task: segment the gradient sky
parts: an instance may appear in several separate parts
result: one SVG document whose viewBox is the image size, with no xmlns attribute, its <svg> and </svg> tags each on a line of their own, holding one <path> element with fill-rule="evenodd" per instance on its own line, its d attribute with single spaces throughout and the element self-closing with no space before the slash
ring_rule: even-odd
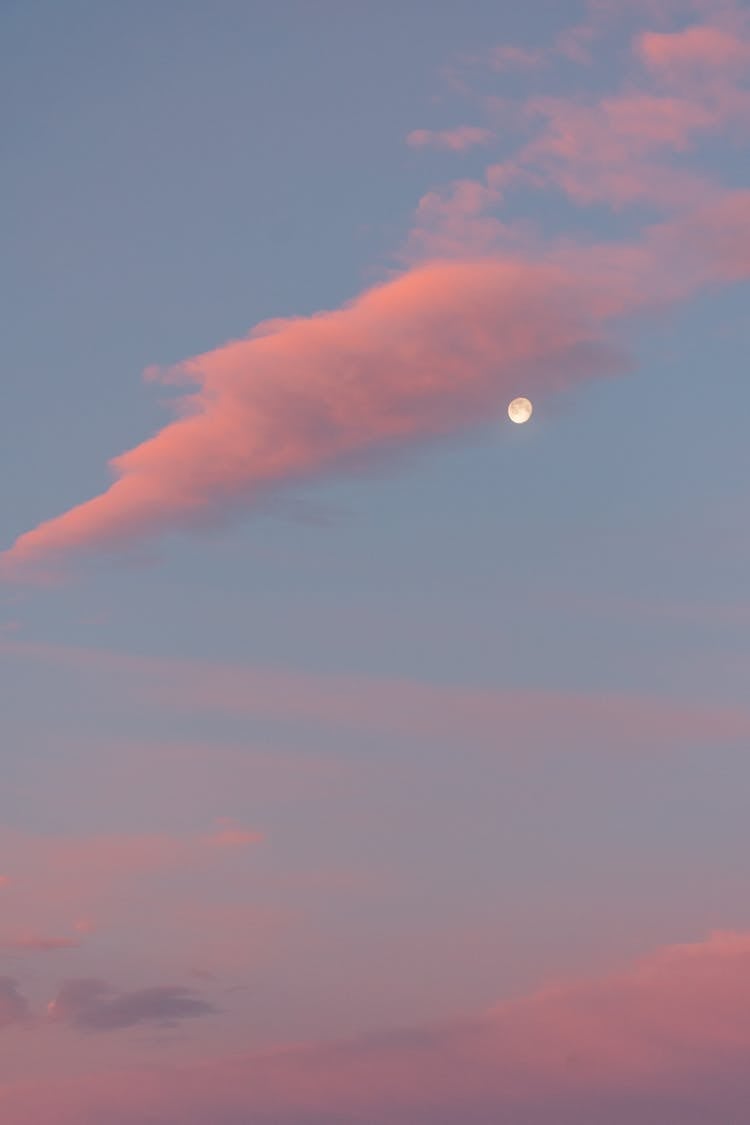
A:
<svg viewBox="0 0 750 1125">
<path fill-rule="evenodd" d="M 750 6 L 730 0 L 361 0 L 8 2 L 0 15 L 3 119 L 0 641 L 0 1113 L 6 1125 L 572 1125 L 745 1125 L 750 1097 L 750 677 L 747 513 L 750 319 Z M 513 427 L 504 411 L 518 393 L 534 399 L 533 421 Z"/>
</svg>

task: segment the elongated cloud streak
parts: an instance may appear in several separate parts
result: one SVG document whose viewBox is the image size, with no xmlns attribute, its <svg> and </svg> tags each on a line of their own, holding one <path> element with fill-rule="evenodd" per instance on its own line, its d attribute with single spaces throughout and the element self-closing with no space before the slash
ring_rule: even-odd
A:
<svg viewBox="0 0 750 1125">
<path fill-rule="evenodd" d="M 165 834 L 73 836 L 55 835 L 35 835 L 0 826 L 0 850 L 13 857 L 17 878 L 4 894 L 4 908 L 0 917 L 0 952 L 17 956 L 47 953 L 63 953 L 78 948 L 95 927 L 91 916 L 106 918 L 132 895 L 143 896 L 148 885 L 159 885 L 162 906 L 166 900 L 164 876 L 188 873 L 202 881 L 221 868 L 222 863 L 247 852 L 262 840 L 260 833 L 223 818 L 209 835 L 178 836 Z M 74 936 L 64 936 L 65 930 L 74 932 Z"/>
<path fill-rule="evenodd" d="M 190 524 L 217 506 L 251 502 L 275 486 L 346 465 L 358 458 L 461 429 L 497 414 L 520 385 L 530 391 L 560 389 L 607 367 L 606 352 L 599 342 L 601 320 L 611 312 L 613 295 L 604 301 L 593 279 L 574 275 L 563 267 L 508 259 L 425 265 L 368 292 L 343 309 L 309 318 L 264 323 L 249 337 L 186 362 L 167 374 L 167 381 L 199 385 L 180 402 L 180 417 L 149 440 L 111 462 L 117 479 L 107 492 L 22 536 L 5 559 L 28 562 L 61 551 L 105 545 Z"/>
<path fill-rule="evenodd" d="M 118 687 L 140 700 L 150 700 L 170 709 L 319 724 L 323 727 L 367 731 L 492 748 L 563 745 L 566 740 L 603 747 L 624 745 L 657 748 L 688 745 L 703 741 L 713 745 L 747 741 L 750 736 L 750 709 L 732 706 L 705 706 L 692 701 L 618 695 L 508 690 L 349 675 L 323 675 L 219 662 L 153 659 L 105 650 L 14 644 L 4 650 L 84 672 L 86 693 L 115 675 Z M 58 863 L 81 871 L 148 870 L 163 868 L 260 841 L 260 834 L 222 821 L 213 835 L 187 841 L 165 836 L 124 838 L 100 836 L 85 841 L 55 837 L 49 851 L 42 851 L 45 867 Z M 7 851 L 21 849 L 21 839 L 0 830 L 0 845 L 7 840 Z M 29 840 L 24 847 L 39 853 Z"/>
</svg>

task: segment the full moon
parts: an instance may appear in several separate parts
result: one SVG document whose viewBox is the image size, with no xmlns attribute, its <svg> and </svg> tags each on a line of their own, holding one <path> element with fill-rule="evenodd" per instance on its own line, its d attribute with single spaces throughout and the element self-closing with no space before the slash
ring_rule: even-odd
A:
<svg viewBox="0 0 750 1125">
<path fill-rule="evenodd" d="M 533 407 L 531 401 L 524 397 L 517 397 L 508 405 L 508 415 L 511 421 L 517 424 L 521 424 L 527 422 L 530 418 L 533 411 Z"/>
</svg>

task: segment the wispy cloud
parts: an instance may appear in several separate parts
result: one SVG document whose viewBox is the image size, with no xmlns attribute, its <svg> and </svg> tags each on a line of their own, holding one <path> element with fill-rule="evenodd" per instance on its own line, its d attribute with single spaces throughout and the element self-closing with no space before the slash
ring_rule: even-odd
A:
<svg viewBox="0 0 750 1125">
<path fill-rule="evenodd" d="M 565 738 L 601 748 L 622 746 L 656 749 L 704 741 L 731 743 L 750 738 L 750 709 L 734 706 L 703 705 L 695 701 L 633 695 L 483 687 L 339 674 L 325 674 L 214 661 L 153 658 L 100 649 L 12 643 L 3 646 L 21 657 L 64 665 L 85 674 L 87 686 L 92 674 L 117 677 L 118 689 L 167 708 L 189 713 L 202 711 L 379 732 L 505 750 L 559 745 Z M 210 836 L 183 839 L 166 836 L 104 837 L 83 841 L 56 839 L 54 853 L 75 863 L 110 869 L 118 864 L 141 865 L 177 863 L 186 856 L 206 855 L 206 844 L 254 842 L 256 833 L 221 822 Z"/>
<path fill-rule="evenodd" d="M 417 129 L 410 132 L 407 136 L 406 141 L 411 147 L 420 148 L 430 147 L 457 152 L 462 152 L 474 147 L 488 144 L 492 138 L 492 131 L 484 127 L 463 125 L 455 128 L 439 130 Z"/>
<path fill-rule="evenodd" d="M 161 875 L 185 872 L 203 878 L 263 840 L 261 833 L 225 818 L 208 833 L 182 836 L 163 834 L 38 835 L 0 827 L 0 848 L 14 858 L 17 877 L 4 895 L 4 909 L 0 918 L 0 950 L 16 955 L 61 952 L 75 949 L 96 930 L 96 920 L 117 913 L 117 902 L 143 901 L 146 887 Z M 165 908 L 168 892 L 162 887 L 162 904 Z"/>
</svg>

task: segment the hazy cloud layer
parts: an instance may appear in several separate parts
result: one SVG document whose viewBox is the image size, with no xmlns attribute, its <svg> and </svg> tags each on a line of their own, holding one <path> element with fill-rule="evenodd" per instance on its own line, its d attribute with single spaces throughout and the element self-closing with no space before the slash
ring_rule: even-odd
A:
<svg viewBox="0 0 750 1125">
<path fill-rule="evenodd" d="M 28 935 L 8 939 L 0 943 L 0 949 L 10 952 L 25 953 L 48 953 L 75 948 L 80 944 L 76 939 L 65 937 L 48 937 L 36 935 Z"/>
<path fill-rule="evenodd" d="M 718 933 L 703 943 L 664 948 L 626 970 L 607 977 L 556 984 L 463 1021 L 385 1033 L 354 1041 L 277 1051 L 178 1069 L 158 1069 L 93 1078 L 43 1090 L 6 1089 L 3 1096 L 8 1125 L 83 1125 L 115 1114 L 119 1125 L 138 1125 L 147 1111 L 166 1125 L 235 1125 L 247 1121 L 288 1125 L 356 1121 L 365 1125 L 446 1125 L 458 1121 L 487 1125 L 506 1120 L 525 1125 L 631 1125 L 635 1121 L 657 1125 L 705 1125 L 706 1121 L 741 1121 L 750 1093 L 750 936 Z M 148 990 L 109 1000 L 96 982 L 71 982 L 58 997 L 59 1009 L 80 1026 L 96 1029 L 130 1026 L 144 1020 L 173 1020 L 199 1014 L 192 998 L 179 990 Z"/>
<path fill-rule="evenodd" d="M 28 1018 L 29 1012 L 27 1002 L 19 990 L 17 982 L 12 978 L 3 975 L 0 979 L 0 1029 L 22 1022 Z"/>
</svg>

